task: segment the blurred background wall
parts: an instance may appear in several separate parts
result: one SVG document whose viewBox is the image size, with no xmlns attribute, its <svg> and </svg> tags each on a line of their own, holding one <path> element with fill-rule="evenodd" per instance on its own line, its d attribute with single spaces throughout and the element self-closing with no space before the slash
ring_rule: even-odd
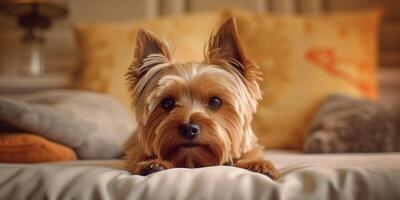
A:
<svg viewBox="0 0 400 200">
<path fill-rule="evenodd" d="M 381 28 L 379 41 L 380 45 L 379 51 L 380 55 L 380 66 L 400 68 L 400 0 L 222 0 L 218 1 L 212 0 L 102 0 L 68 0 L 69 8 L 70 12 L 68 18 L 60 20 L 54 21 L 53 26 L 46 34 L 47 41 L 46 46 L 46 63 L 49 70 L 64 71 L 70 71 L 78 65 L 77 46 L 74 39 L 73 24 L 77 22 L 89 22 L 122 21 L 146 18 L 152 18 L 164 15 L 168 15 L 181 14 L 189 12 L 201 11 L 218 8 L 225 5 L 236 6 L 249 9 L 260 13 L 265 12 L 289 14 L 315 14 L 325 12 L 329 12 L 355 10 L 380 6 L 384 7 L 386 12 Z M 0 14 L 0 72 L 15 67 L 21 64 L 18 55 L 21 50 L 21 46 L 20 38 L 23 32 L 17 27 L 16 19 Z"/>
</svg>

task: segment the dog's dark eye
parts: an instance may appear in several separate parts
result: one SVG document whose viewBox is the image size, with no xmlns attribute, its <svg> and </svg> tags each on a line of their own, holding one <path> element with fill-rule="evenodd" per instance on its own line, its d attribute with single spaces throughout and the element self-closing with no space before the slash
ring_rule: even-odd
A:
<svg viewBox="0 0 400 200">
<path fill-rule="evenodd" d="M 211 97 L 208 103 L 208 106 L 212 109 L 214 110 L 218 110 L 222 105 L 222 100 L 220 98 L 216 97 Z"/>
<path fill-rule="evenodd" d="M 175 105 L 175 100 L 173 98 L 169 97 L 168 97 L 164 99 L 163 99 L 161 103 L 161 106 L 166 110 L 172 110 L 172 109 Z"/>
</svg>

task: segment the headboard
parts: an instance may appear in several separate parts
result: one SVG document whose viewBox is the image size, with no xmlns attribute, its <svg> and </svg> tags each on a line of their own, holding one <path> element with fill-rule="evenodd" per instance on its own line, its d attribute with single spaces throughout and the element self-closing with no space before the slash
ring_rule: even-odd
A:
<svg viewBox="0 0 400 200">
<path fill-rule="evenodd" d="M 386 10 L 386 15 L 381 28 L 380 45 L 380 66 L 395 66 L 397 72 L 400 67 L 400 40 L 398 37 L 400 34 L 400 1 L 396 0 L 111 0 L 69 0 L 70 16 L 66 19 L 55 21 L 53 28 L 47 32 L 46 54 L 47 64 L 49 70 L 66 71 L 72 71 L 78 64 L 77 46 L 75 40 L 73 30 L 73 24 L 77 22 L 90 22 L 119 21 L 134 20 L 146 18 L 153 18 L 166 15 L 181 15 L 187 13 L 215 9 L 225 6 L 236 6 L 248 9 L 258 13 L 263 13 L 268 12 L 286 14 L 316 14 L 335 11 L 368 8 L 379 6 L 385 6 Z M 0 73 L 6 69 L 17 68 L 20 64 L 18 56 L 21 52 L 22 46 L 20 40 L 22 32 L 18 27 L 15 19 L 0 15 Z"/>
<path fill-rule="evenodd" d="M 66 19 L 56 21 L 52 29 L 48 31 L 46 48 L 47 56 L 47 65 L 56 70 L 73 68 L 78 65 L 76 46 L 72 27 L 75 22 L 92 22 L 115 21 L 122 21 L 156 17 L 166 15 L 180 15 L 185 13 L 201 11 L 219 8 L 223 6 L 236 6 L 248 9 L 260 13 L 268 12 L 288 14 L 301 13 L 311 13 L 315 14 L 340 10 L 359 9 L 373 7 L 385 3 L 389 5 L 388 20 L 388 27 L 383 26 L 382 31 L 381 50 L 381 64 L 386 65 L 400 65 L 400 45 L 400 40 L 396 39 L 400 33 L 400 1 L 394 0 L 298 0 L 112 0 L 69 0 L 70 16 Z M 20 64 L 18 61 L 18 55 L 22 47 L 20 40 L 22 32 L 17 26 L 15 19 L 0 15 L 0 61 L 0 73 L 7 65 L 7 68 L 13 68 Z"/>
</svg>

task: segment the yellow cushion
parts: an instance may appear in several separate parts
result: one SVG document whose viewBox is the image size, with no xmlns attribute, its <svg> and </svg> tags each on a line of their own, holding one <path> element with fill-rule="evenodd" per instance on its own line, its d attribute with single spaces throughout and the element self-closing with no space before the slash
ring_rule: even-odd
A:
<svg viewBox="0 0 400 200">
<path fill-rule="evenodd" d="M 42 137 L 36 135 L 24 133 L 0 133 L 0 162 L 23 163 L 50 162 L 57 161 L 61 161 L 76 160 L 77 158 L 75 152 L 70 148 L 65 146 L 48 140 Z"/>
<path fill-rule="evenodd" d="M 350 13 L 332 14 L 313 16 L 277 16 L 265 14 L 258 15 L 239 10 L 229 10 L 224 13 L 228 16 L 234 15 L 237 20 L 239 33 L 246 55 L 253 59 L 260 67 L 263 74 L 263 81 L 260 85 L 263 93 L 263 99 L 260 103 L 255 117 L 253 126 L 262 144 L 270 148 L 301 149 L 307 125 L 315 110 L 324 98 L 329 94 L 336 93 L 359 97 L 377 98 L 376 69 L 377 56 L 376 51 L 377 28 L 380 15 L 380 10 L 362 11 Z"/>
<path fill-rule="evenodd" d="M 137 29 L 144 28 L 167 40 L 175 51 L 175 57 L 177 62 L 192 61 L 201 61 L 203 57 L 203 49 L 212 31 L 217 29 L 226 18 L 232 15 L 237 19 L 240 37 L 243 46 L 248 57 L 252 58 L 261 67 L 264 81 L 260 84 L 264 99 L 260 103 L 253 126 L 262 144 L 270 148 L 301 149 L 308 122 L 318 106 L 326 96 L 332 93 L 339 93 L 357 97 L 377 98 L 376 75 L 376 46 L 377 26 L 381 12 L 375 10 L 313 16 L 284 16 L 264 14 L 255 14 L 245 11 L 232 9 L 213 13 L 194 14 L 182 17 L 169 17 L 151 20 L 121 23 L 78 25 L 76 31 L 81 49 L 81 55 L 83 63 L 77 87 L 107 93 L 112 95 L 119 99 L 128 107 L 130 102 L 124 75 L 133 59 L 133 53 Z"/>
<path fill-rule="evenodd" d="M 151 20 L 145 20 L 130 22 L 87 24 L 81 24 L 76 26 L 76 33 L 80 47 L 80 55 L 83 62 L 80 71 L 76 87 L 86 89 L 93 90 L 110 94 L 114 96 L 128 106 L 131 101 L 124 76 L 133 59 L 137 30 L 143 28 L 168 41 L 170 48 L 173 52 L 173 57 L 177 62 L 194 61 L 201 61 L 203 58 L 203 53 L 204 47 L 212 31 L 216 29 L 222 22 L 222 15 L 217 13 L 199 13 L 180 17 L 168 17 Z"/>
</svg>

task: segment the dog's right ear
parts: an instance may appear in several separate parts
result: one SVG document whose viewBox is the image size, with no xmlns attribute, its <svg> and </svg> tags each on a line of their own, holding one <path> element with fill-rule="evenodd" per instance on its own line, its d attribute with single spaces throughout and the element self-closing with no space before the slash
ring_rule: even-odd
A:
<svg viewBox="0 0 400 200">
<path fill-rule="evenodd" d="M 137 33 L 136 42 L 136 48 L 134 54 L 134 60 L 130 67 L 128 73 L 126 74 L 128 81 L 135 83 L 139 79 L 146 74 L 146 72 L 156 65 L 164 63 L 169 62 L 171 58 L 171 54 L 166 44 L 160 40 L 155 36 L 149 32 L 143 29 L 139 29 Z"/>
</svg>

